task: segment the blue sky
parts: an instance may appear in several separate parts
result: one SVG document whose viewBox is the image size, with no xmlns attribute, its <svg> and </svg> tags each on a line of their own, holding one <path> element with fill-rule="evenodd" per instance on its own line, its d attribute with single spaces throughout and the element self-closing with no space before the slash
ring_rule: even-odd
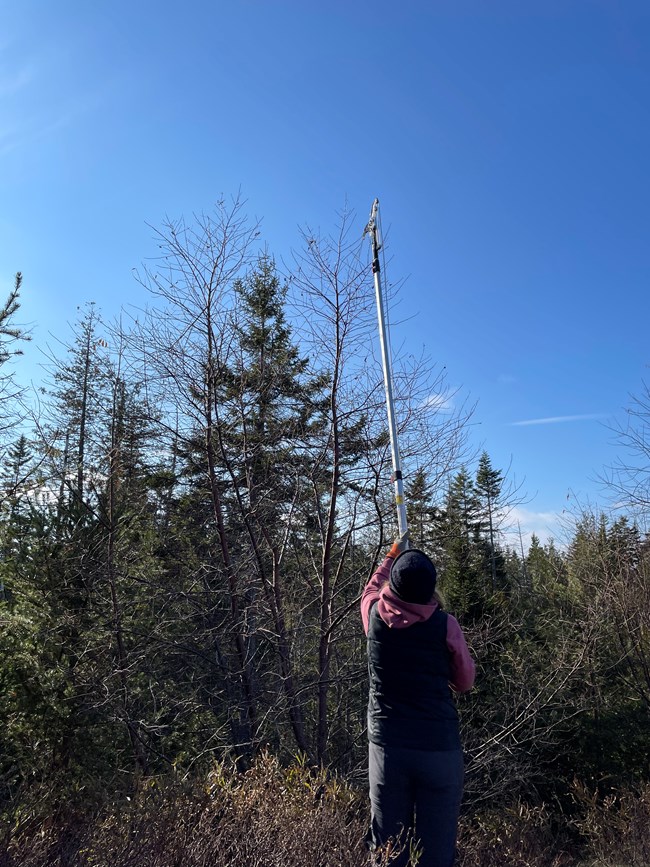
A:
<svg viewBox="0 0 650 867">
<path fill-rule="evenodd" d="M 149 223 L 210 208 L 214 200 L 242 189 L 251 215 L 263 218 L 263 236 L 278 259 L 298 244 L 298 225 L 333 227 L 336 212 L 347 200 L 363 226 L 375 195 L 381 199 L 384 228 L 390 226 L 390 278 L 404 278 L 392 344 L 427 350 L 448 372 L 449 382 L 478 403 L 472 437 L 488 449 L 496 466 L 509 466 L 533 498 L 520 514 L 524 528 L 556 533 L 555 516 L 578 502 L 606 502 L 594 477 L 615 457 L 610 425 L 649 376 L 650 102 L 650 6 L 645 2 L 599 0 L 377 2 L 281 0 L 87 2 L 23 0 L 0 5 L 0 290 L 6 291 L 16 270 L 24 271 L 23 318 L 34 323 L 34 339 L 21 372 L 37 379 L 38 346 L 62 334 L 84 300 L 96 300 L 106 314 L 145 298 L 131 271 L 155 251 Z"/>
</svg>

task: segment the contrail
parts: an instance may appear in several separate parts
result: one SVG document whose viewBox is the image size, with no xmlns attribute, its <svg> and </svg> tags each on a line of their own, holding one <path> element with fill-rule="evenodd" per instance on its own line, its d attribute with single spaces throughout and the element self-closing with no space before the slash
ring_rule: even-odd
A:
<svg viewBox="0 0 650 867">
<path fill-rule="evenodd" d="M 559 423 L 586 420 L 597 420 L 605 417 L 605 414 L 601 413 L 596 413 L 594 414 L 588 414 L 550 417 L 518 421 L 510 423 L 513 426 L 522 426 Z"/>
</svg>

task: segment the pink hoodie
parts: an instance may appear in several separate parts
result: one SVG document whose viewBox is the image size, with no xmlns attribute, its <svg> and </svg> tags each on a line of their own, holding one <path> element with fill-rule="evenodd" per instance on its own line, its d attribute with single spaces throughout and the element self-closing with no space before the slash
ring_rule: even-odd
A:
<svg viewBox="0 0 650 867">
<path fill-rule="evenodd" d="M 439 606 L 437 601 L 427 604 L 408 603 L 402 600 L 393 592 L 388 583 L 393 558 L 387 556 L 370 579 L 363 592 L 361 600 L 361 613 L 364 630 L 367 635 L 371 607 L 378 601 L 378 614 L 389 627 L 397 629 L 406 628 L 416 623 L 427 620 Z M 446 644 L 450 654 L 451 677 L 450 684 L 456 692 L 465 692 L 472 688 L 475 678 L 475 667 L 458 621 L 448 613 Z"/>
</svg>

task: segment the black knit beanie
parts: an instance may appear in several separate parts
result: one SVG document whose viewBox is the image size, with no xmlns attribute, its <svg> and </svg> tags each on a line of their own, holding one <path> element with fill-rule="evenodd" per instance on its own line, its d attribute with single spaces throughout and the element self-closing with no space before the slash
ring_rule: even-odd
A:
<svg viewBox="0 0 650 867">
<path fill-rule="evenodd" d="M 403 601 L 420 604 L 429 603 L 435 590 L 437 574 L 435 566 L 426 554 L 416 549 L 409 549 L 399 554 L 392 564 L 389 580 L 390 587 Z"/>
</svg>

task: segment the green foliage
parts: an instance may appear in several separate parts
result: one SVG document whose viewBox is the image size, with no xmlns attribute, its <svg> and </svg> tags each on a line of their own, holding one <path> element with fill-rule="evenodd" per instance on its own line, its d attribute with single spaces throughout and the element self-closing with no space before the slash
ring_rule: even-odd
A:
<svg viewBox="0 0 650 867">
<path fill-rule="evenodd" d="M 467 470 L 463 468 L 454 476 L 450 485 L 444 509 L 439 517 L 439 536 L 442 549 L 440 563 L 442 589 L 452 611 L 473 620 L 481 616 L 488 594 L 487 580 L 483 570 L 484 563 L 483 550 L 479 543 L 480 517 L 480 505 L 474 484 Z"/>
<path fill-rule="evenodd" d="M 329 766 L 358 775 L 365 761 L 366 652 L 358 618 L 358 596 L 391 533 L 394 515 L 389 488 L 389 452 L 381 387 L 359 350 L 375 326 L 363 301 L 369 274 L 344 245 L 312 239 L 291 284 L 280 280 L 272 257 L 250 255 L 250 234 L 235 210 L 215 223 L 205 217 L 195 230 L 172 223 L 162 241 L 167 276 L 151 275 L 151 290 L 167 304 L 131 334 L 107 329 L 93 306 L 82 310 L 68 345 L 51 361 L 52 387 L 42 395 L 46 421 L 8 446 L 0 468 L 0 810 L 16 833 L 11 852 L 33 865 L 64 855 L 65 834 L 79 864 L 115 863 L 151 852 L 151 863 L 195 863 L 222 850 L 247 861 L 254 847 L 271 857 L 310 846 L 319 865 L 361 856 L 361 803 L 345 784 L 312 767 Z M 464 864 L 479 864 L 490 846 L 505 865 L 516 862 L 517 838 L 533 864 L 544 846 L 566 838 L 557 831 L 559 820 L 600 822 L 603 799 L 650 780 L 650 542 L 630 519 L 582 515 L 567 551 L 533 537 L 527 555 L 508 547 L 503 531 L 509 496 L 506 476 L 483 452 L 475 469 L 459 466 L 453 434 L 431 427 L 417 392 L 424 382 L 402 370 L 409 415 L 405 454 L 420 466 L 406 481 L 411 540 L 434 557 L 447 607 L 462 621 L 480 672 L 474 692 L 459 699 L 467 756 L 467 819 L 481 845 L 465 844 Z M 0 316 L 1 363 L 20 334 L 12 323 L 19 284 Z M 595 793 L 595 807 L 578 803 L 575 785 Z M 49 813 L 54 819 L 39 844 L 33 832 Z M 287 761 L 298 752 L 306 759 L 285 769 L 265 748 Z M 178 779 L 204 781 L 215 760 L 209 789 Z M 336 850 L 332 838 L 354 840 Z"/>
<path fill-rule="evenodd" d="M 19 271 L 15 276 L 13 289 L 0 309 L 0 367 L 14 355 L 20 355 L 23 350 L 11 348 L 16 341 L 29 340 L 29 335 L 25 333 L 24 329 L 12 323 L 20 306 L 19 298 L 22 285 L 22 275 Z"/>
<path fill-rule="evenodd" d="M 436 534 L 436 519 L 438 512 L 434 504 L 434 495 L 433 488 L 428 479 L 425 469 L 420 467 L 411 475 L 406 484 L 405 497 L 407 508 L 407 518 L 411 542 L 415 547 L 428 552 L 430 556 L 435 557 L 438 552 Z"/>
</svg>

